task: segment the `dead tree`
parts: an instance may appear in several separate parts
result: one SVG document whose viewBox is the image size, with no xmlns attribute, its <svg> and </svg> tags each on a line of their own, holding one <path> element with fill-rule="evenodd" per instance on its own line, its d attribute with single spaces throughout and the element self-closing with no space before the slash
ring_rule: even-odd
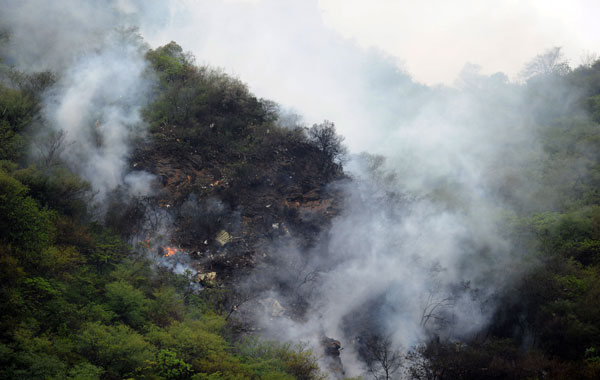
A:
<svg viewBox="0 0 600 380">
<path fill-rule="evenodd" d="M 368 371 L 373 377 L 376 380 L 389 380 L 394 378 L 403 365 L 403 356 L 399 348 L 395 347 L 390 336 L 372 335 L 367 338 L 364 348 L 365 357 Z"/>
<path fill-rule="evenodd" d="M 442 326 L 447 322 L 447 320 L 443 313 L 444 309 L 448 309 L 454 305 L 454 299 L 453 297 L 441 294 L 441 286 L 438 281 L 429 291 L 425 303 L 422 305 L 423 309 L 420 322 L 421 328 L 425 328 L 430 321 L 434 321 L 437 322 L 438 326 Z"/>
<path fill-rule="evenodd" d="M 72 142 L 68 144 L 66 142 L 66 133 L 63 129 L 57 132 L 51 132 L 43 136 L 39 136 L 34 140 L 34 144 L 37 150 L 39 165 L 43 168 L 48 169 L 60 164 L 60 160 L 61 156 L 68 146 L 73 144 Z"/>
</svg>

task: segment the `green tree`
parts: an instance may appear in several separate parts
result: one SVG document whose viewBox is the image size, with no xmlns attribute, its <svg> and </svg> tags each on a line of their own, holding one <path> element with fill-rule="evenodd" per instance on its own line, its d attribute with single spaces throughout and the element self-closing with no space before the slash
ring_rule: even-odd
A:
<svg viewBox="0 0 600 380">
<path fill-rule="evenodd" d="M 23 252 L 30 256 L 50 244 L 52 240 L 53 230 L 51 222 L 51 217 L 52 213 L 46 210 L 41 210 L 35 200 L 27 195 L 28 191 L 27 187 L 4 171 L 0 170 L 0 239 L 6 244 L 11 244 L 16 247 L 22 248 Z"/>
<path fill-rule="evenodd" d="M 123 322 L 134 328 L 141 328 L 146 321 L 146 317 L 148 305 L 148 300 L 144 295 L 142 291 L 123 281 L 106 284 L 105 292 L 107 303 L 110 309 L 120 317 Z"/>
<path fill-rule="evenodd" d="M 120 379 L 135 376 L 146 371 L 155 356 L 155 348 L 145 341 L 143 337 L 127 326 L 120 324 L 112 326 L 106 326 L 99 323 L 87 323 L 77 335 L 78 351 L 83 355 L 94 365 L 105 370 L 105 379 Z"/>
<path fill-rule="evenodd" d="M 181 380 L 188 379 L 192 372 L 191 365 L 187 364 L 182 360 L 177 358 L 177 355 L 173 352 L 165 349 L 158 351 L 157 360 L 157 374 L 166 380 Z"/>
</svg>

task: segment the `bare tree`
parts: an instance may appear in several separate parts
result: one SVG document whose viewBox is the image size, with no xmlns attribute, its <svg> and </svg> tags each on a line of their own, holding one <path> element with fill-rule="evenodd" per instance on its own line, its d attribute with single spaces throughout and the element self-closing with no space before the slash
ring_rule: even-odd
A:
<svg viewBox="0 0 600 380">
<path fill-rule="evenodd" d="M 346 149 L 343 144 L 344 137 L 337 134 L 335 126 L 332 122 L 326 120 L 320 124 L 314 124 L 308 131 L 308 138 L 310 142 L 327 155 L 328 158 L 332 161 L 341 161 L 346 153 Z"/>
<path fill-rule="evenodd" d="M 366 362 L 368 371 L 376 380 L 389 380 L 395 378 L 403 364 L 403 356 L 399 348 L 394 347 L 393 341 L 390 336 L 372 335 L 367 338 L 364 349 Z"/>
<path fill-rule="evenodd" d="M 446 309 L 452 307 L 454 304 L 454 299 L 450 296 L 441 294 L 441 286 L 438 281 L 429 291 L 426 300 L 422 306 L 423 308 L 420 325 L 423 329 L 431 321 L 435 321 L 438 326 L 443 326 L 448 322 L 442 312 Z"/>
<path fill-rule="evenodd" d="M 521 77 L 526 80 L 536 76 L 559 75 L 567 74 L 571 70 L 569 65 L 562 52 L 560 47 L 554 47 L 537 56 L 527 63 L 521 73 Z"/>
<path fill-rule="evenodd" d="M 63 129 L 57 132 L 51 132 L 46 135 L 38 137 L 34 142 L 34 144 L 38 152 L 38 158 L 40 166 L 44 168 L 50 168 L 60 164 L 60 157 L 69 144 L 66 144 L 66 133 Z"/>
<path fill-rule="evenodd" d="M 598 62 L 599 58 L 597 53 L 589 51 L 584 51 L 581 56 L 580 60 L 581 62 L 581 66 L 585 67 L 586 68 L 590 68 L 597 62 Z"/>
</svg>

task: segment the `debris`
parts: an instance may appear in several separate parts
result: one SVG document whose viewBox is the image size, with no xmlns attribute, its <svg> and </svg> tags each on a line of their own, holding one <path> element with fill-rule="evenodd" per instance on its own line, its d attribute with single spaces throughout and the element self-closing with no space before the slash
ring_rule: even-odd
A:
<svg viewBox="0 0 600 380">
<path fill-rule="evenodd" d="M 227 231 L 223 230 L 221 230 L 217 235 L 215 239 L 221 246 L 223 246 L 230 242 L 233 238 Z"/>
<path fill-rule="evenodd" d="M 280 224 L 278 223 L 273 223 L 272 226 L 273 229 L 279 229 Z"/>
<path fill-rule="evenodd" d="M 205 273 L 199 273 L 196 277 L 196 282 L 199 282 L 205 285 L 209 284 L 210 285 L 214 284 L 217 275 L 216 272 L 207 272 Z"/>
<path fill-rule="evenodd" d="M 275 317 L 279 317 L 283 316 L 285 312 L 285 308 L 279 303 L 277 299 L 273 298 L 266 298 L 259 301 L 259 303 L 263 306 L 265 310 L 270 316 Z"/>
<path fill-rule="evenodd" d="M 233 312 L 238 310 L 238 305 L 232 305 L 232 306 L 229 313 L 228 314 L 225 319 L 227 321 Z"/>
</svg>

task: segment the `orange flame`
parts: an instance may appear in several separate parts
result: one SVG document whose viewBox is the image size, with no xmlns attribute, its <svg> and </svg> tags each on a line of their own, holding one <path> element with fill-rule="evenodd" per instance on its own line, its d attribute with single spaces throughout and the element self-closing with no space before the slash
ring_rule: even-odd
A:
<svg viewBox="0 0 600 380">
<path fill-rule="evenodd" d="M 177 253 L 177 249 L 174 247 L 164 247 L 165 252 L 164 256 L 167 257 L 169 257 L 176 254 Z"/>
</svg>

